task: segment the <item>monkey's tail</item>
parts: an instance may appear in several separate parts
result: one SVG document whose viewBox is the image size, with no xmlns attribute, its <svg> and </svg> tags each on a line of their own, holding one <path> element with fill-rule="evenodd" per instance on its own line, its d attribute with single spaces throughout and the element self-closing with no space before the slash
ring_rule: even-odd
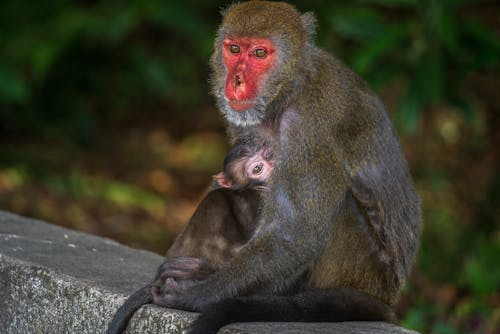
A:
<svg viewBox="0 0 500 334">
<path fill-rule="evenodd" d="M 118 309 L 108 327 L 105 334 L 121 334 L 126 328 L 130 319 L 133 315 L 140 307 L 153 301 L 152 295 L 150 290 L 152 285 L 148 285 L 141 288 L 137 291 L 128 297 L 122 306 Z"/>
<path fill-rule="evenodd" d="M 393 322 L 395 319 L 393 311 L 390 306 L 374 297 L 359 291 L 347 288 L 339 288 L 335 289 L 322 289 L 308 291 L 292 296 L 257 296 L 228 299 L 208 306 L 194 322 L 189 330 L 189 334 L 214 334 L 223 326 L 230 323 L 239 322 L 274 321 L 289 322 L 293 321 L 300 322 L 331 322 L 354 321 L 386 321 Z"/>
</svg>

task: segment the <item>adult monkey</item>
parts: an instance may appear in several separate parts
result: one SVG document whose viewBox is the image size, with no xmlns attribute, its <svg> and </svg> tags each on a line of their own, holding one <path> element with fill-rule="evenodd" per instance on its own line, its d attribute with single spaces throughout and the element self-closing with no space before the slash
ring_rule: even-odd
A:
<svg viewBox="0 0 500 334">
<path fill-rule="evenodd" d="M 399 293 L 416 255 L 421 225 L 421 215 L 418 197 L 413 186 L 393 128 L 381 102 L 362 80 L 345 66 L 312 44 L 315 21 L 310 13 L 302 15 L 290 4 L 274 2 L 251 1 L 231 6 L 226 12 L 216 40 L 212 64 L 214 70 L 213 89 L 220 109 L 230 124 L 229 129 L 233 142 L 251 138 L 257 133 L 268 133 L 276 144 L 273 176 L 264 197 L 258 228 L 248 243 L 227 263 L 206 279 L 181 286 L 171 283 L 177 278 L 174 273 L 167 274 L 154 298 L 157 304 L 203 312 L 191 329 L 191 333 L 212 333 L 228 322 L 265 320 L 304 321 L 386 320 L 392 319 L 391 307 L 396 303 Z"/>
</svg>

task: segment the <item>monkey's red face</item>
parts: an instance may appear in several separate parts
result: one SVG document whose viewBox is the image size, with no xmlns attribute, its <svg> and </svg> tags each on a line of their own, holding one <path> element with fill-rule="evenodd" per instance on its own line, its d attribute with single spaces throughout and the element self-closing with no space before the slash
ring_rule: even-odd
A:
<svg viewBox="0 0 500 334">
<path fill-rule="evenodd" d="M 223 42 L 223 58 L 227 71 L 227 75 L 225 87 L 225 96 L 230 107 L 234 110 L 241 112 L 255 107 L 261 86 L 266 75 L 273 66 L 276 56 L 274 44 L 269 39 L 261 38 L 252 38 L 245 37 L 241 38 L 226 38 Z"/>
</svg>

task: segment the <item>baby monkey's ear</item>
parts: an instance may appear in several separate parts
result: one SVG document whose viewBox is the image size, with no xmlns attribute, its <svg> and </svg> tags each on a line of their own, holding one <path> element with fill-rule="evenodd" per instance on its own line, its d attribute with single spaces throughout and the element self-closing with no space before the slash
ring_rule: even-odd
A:
<svg viewBox="0 0 500 334">
<path fill-rule="evenodd" d="M 212 177 L 217 183 L 220 187 L 227 188 L 231 188 L 233 185 L 232 181 L 227 178 L 224 172 L 220 172 Z"/>
</svg>

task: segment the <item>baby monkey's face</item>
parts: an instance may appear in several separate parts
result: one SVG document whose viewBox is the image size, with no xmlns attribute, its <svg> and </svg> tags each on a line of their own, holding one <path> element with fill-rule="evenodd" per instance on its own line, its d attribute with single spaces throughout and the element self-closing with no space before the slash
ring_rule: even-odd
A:
<svg viewBox="0 0 500 334">
<path fill-rule="evenodd" d="M 257 152 L 252 151 L 249 147 L 240 145 L 233 148 L 225 159 L 224 171 L 214 176 L 214 178 L 221 187 L 237 189 L 248 188 L 258 188 L 262 189 L 266 187 L 274 167 L 274 156 L 272 150 L 268 147 L 261 147 Z"/>
<path fill-rule="evenodd" d="M 254 154 L 254 155 L 248 157 L 246 163 L 244 163 L 244 169 L 245 167 L 244 175 L 246 175 L 247 183 L 250 184 L 254 183 L 263 185 L 268 182 L 272 172 L 274 164 L 274 157 L 271 150 L 268 148 L 264 148 Z"/>
</svg>

